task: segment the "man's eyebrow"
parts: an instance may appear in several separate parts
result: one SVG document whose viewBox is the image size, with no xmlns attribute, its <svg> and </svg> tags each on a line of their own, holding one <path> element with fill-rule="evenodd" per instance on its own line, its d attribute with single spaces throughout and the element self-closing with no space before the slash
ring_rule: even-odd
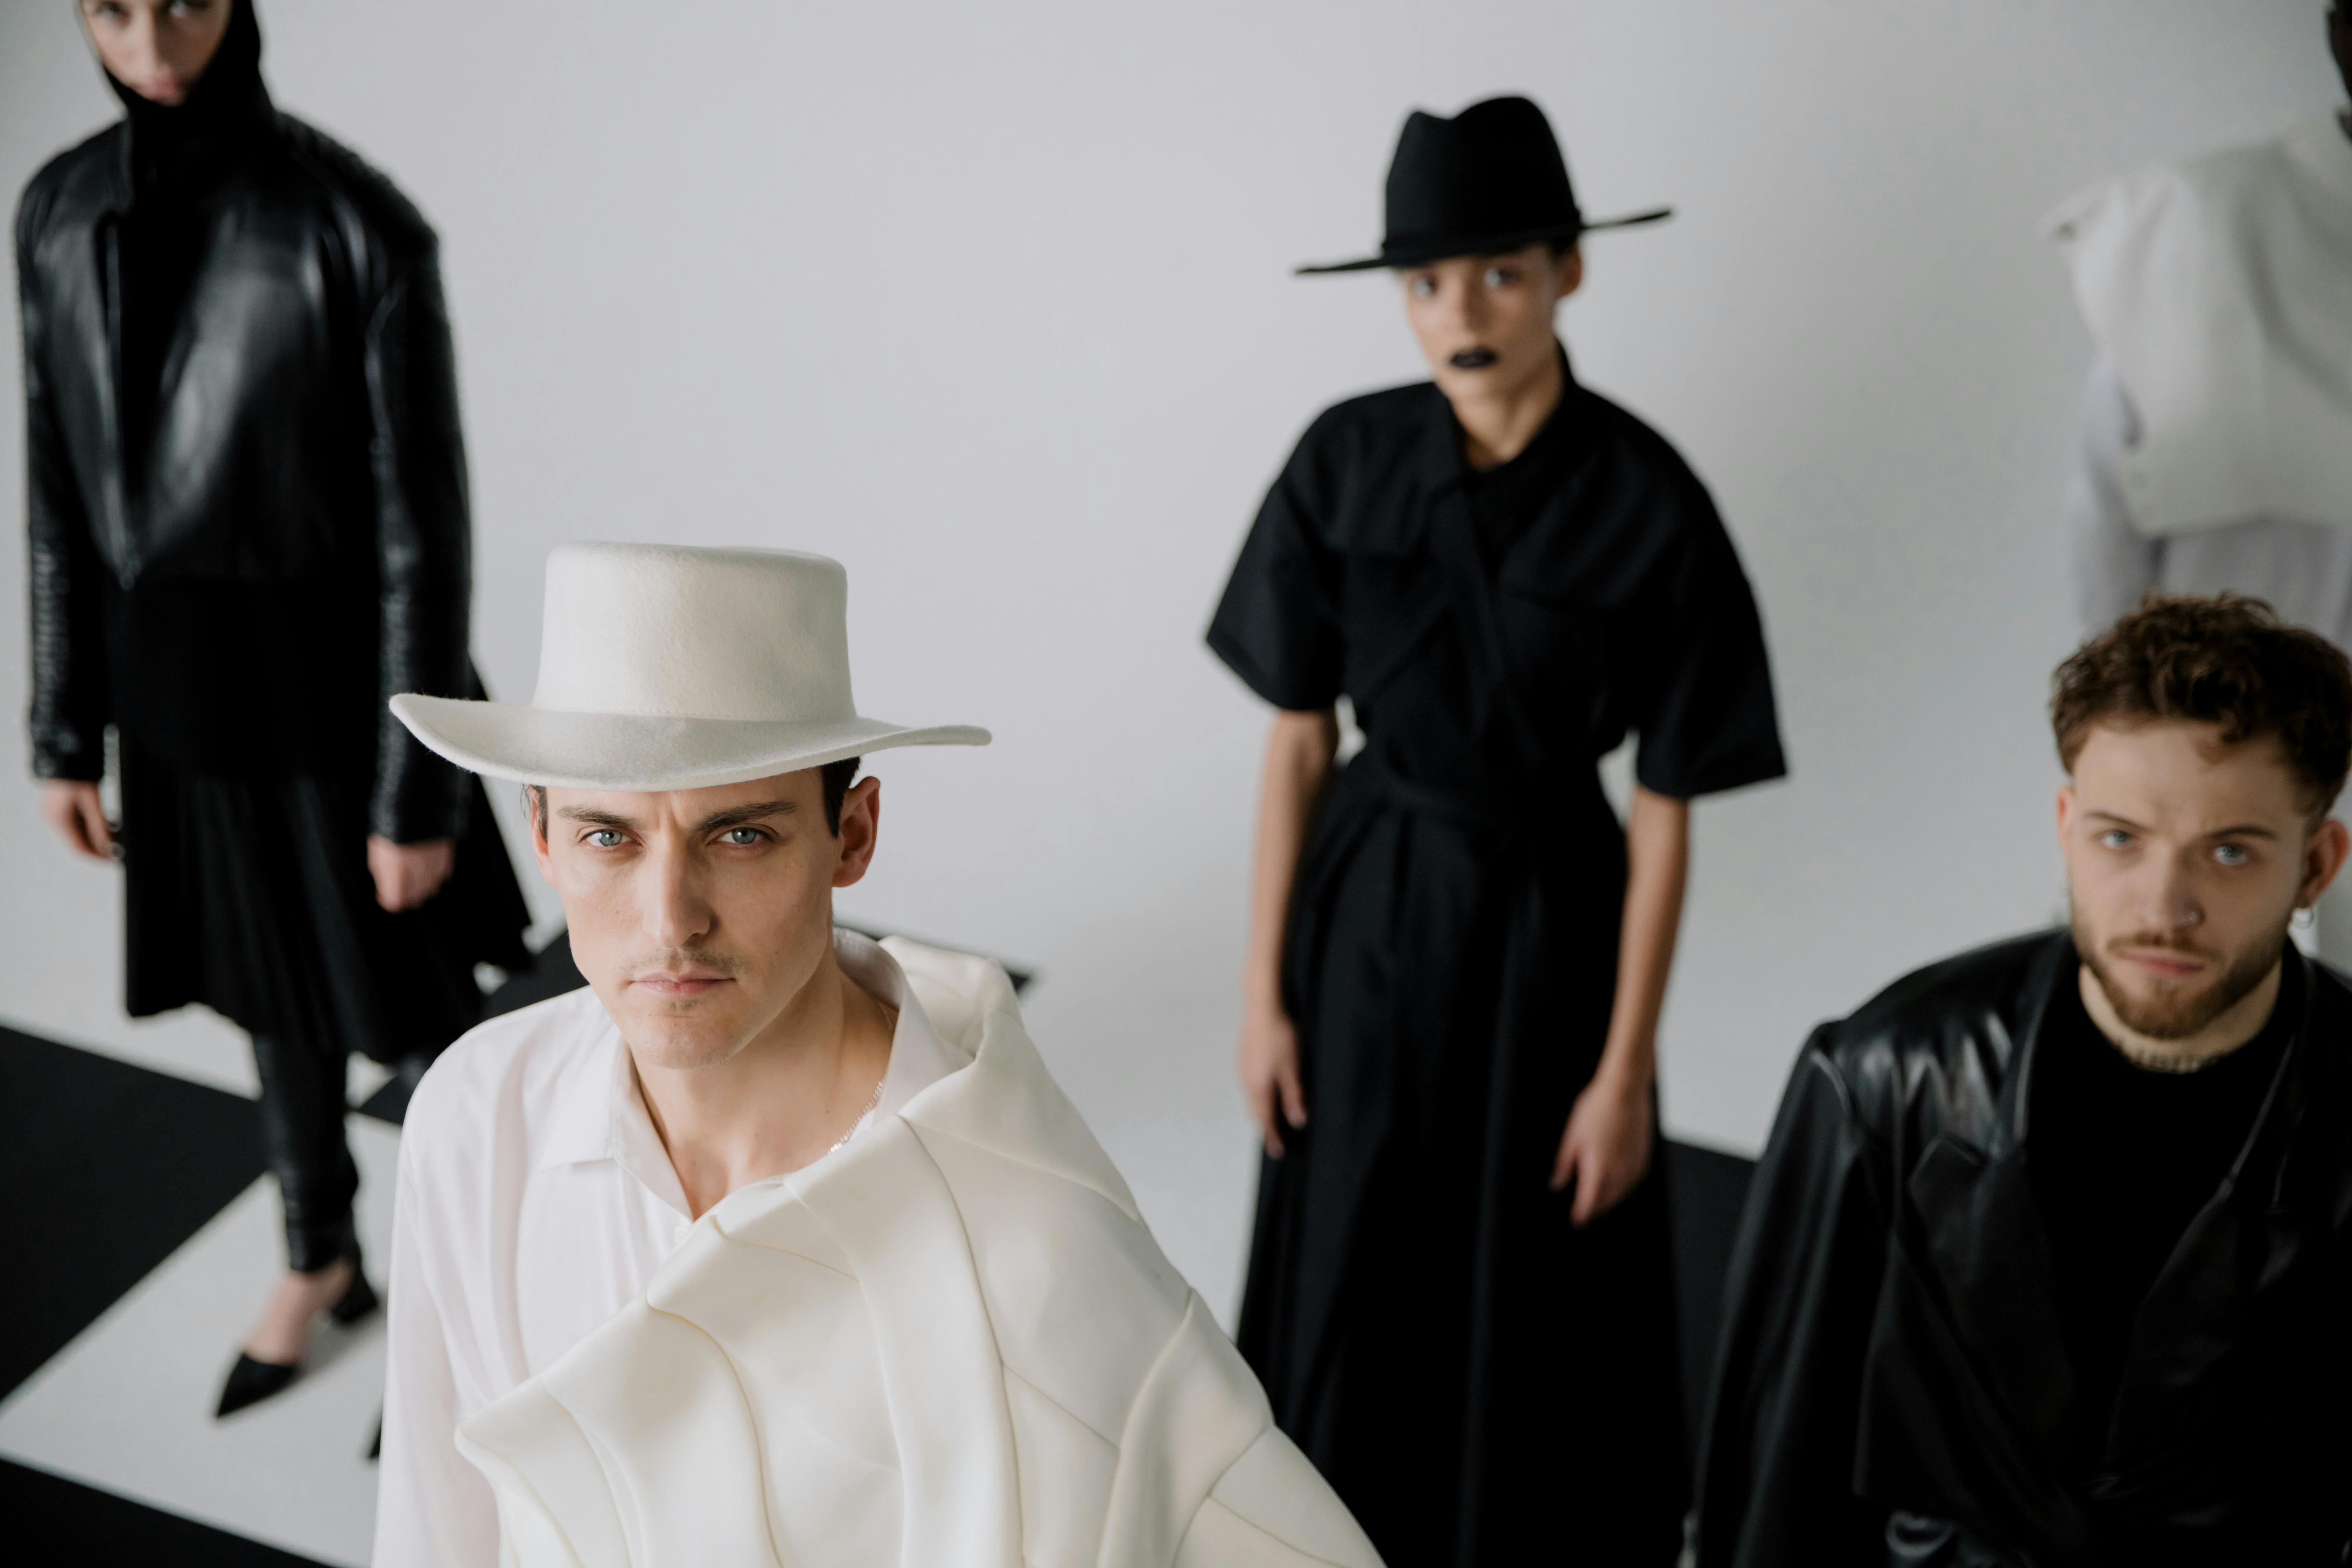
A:
<svg viewBox="0 0 2352 1568">
<path fill-rule="evenodd" d="M 789 800 L 772 800 L 748 804 L 712 814 L 702 820 L 697 831 L 706 833 L 722 831 L 757 822 L 768 817 L 796 813 L 798 803 Z"/>
<path fill-rule="evenodd" d="M 624 830 L 634 830 L 636 826 L 635 820 L 622 815 L 583 806 L 565 806 L 556 810 L 554 815 L 563 819 L 598 826 Z"/>
<path fill-rule="evenodd" d="M 2255 837 L 2275 841 L 2281 837 L 2275 830 L 2259 824 L 2251 823 L 2211 829 L 2198 836 L 2203 838 Z M 2141 824 L 2115 812 L 2093 809 L 2085 812 L 2086 817 L 2137 830 L 2141 830 Z"/>
</svg>

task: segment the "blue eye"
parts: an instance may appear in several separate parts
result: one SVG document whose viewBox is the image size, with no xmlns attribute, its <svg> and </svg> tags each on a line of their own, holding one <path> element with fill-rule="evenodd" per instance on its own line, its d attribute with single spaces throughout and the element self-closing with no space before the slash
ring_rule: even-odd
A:
<svg viewBox="0 0 2352 1568">
<path fill-rule="evenodd" d="M 765 836 L 758 828 L 740 827 L 727 831 L 722 837 L 723 841 L 736 846 L 748 846 L 761 841 Z"/>
<path fill-rule="evenodd" d="M 2131 847 L 2131 835 L 2123 829 L 2111 828 L 2100 834 L 2096 840 L 2102 847 L 2112 849 L 2122 849 Z"/>
<path fill-rule="evenodd" d="M 2214 851 L 2214 858 L 2224 867 L 2236 867 L 2248 864 L 2252 858 L 2249 851 L 2244 847 L 2230 844 L 2217 846 Z"/>
<path fill-rule="evenodd" d="M 588 843 L 596 847 L 603 848 L 618 847 L 623 837 L 619 830 L 606 829 L 593 830 L 587 837 Z"/>
</svg>

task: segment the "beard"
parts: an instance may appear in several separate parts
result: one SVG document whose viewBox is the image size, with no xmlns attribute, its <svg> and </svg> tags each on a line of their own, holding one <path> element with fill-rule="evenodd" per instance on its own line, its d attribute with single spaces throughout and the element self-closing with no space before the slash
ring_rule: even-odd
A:
<svg viewBox="0 0 2352 1568">
<path fill-rule="evenodd" d="M 2219 977 L 2194 990 L 2163 992 L 2151 997 L 2136 994 L 2126 986 L 2076 915 L 2072 932 L 2078 955 L 2092 973 L 2122 1024 L 2149 1039 L 2172 1040 L 2194 1036 L 2252 992 L 2279 963 L 2289 938 L 2284 923 L 2224 964 Z M 2144 933 L 2108 945 L 2174 952 L 2210 963 L 2227 955 L 2172 939 Z"/>
</svg>

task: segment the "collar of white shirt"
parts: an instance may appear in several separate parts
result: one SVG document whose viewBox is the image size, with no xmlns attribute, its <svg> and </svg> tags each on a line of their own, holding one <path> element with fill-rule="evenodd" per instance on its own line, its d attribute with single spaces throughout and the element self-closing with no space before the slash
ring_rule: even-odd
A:
<svg viewBox="0 0 2352 1568">
<path fill-rule="evenodd" d="M 592 1047 L 582 1055 L 558 1089 L 540 1137 L 534 1165 L 541 1171 L 565 1164 L 611 1159 L 628 1171 L 651 1194 L 684 1217 L 689 1209 L 672 1163 L 646 1110 L 634 1064 L 616 1026 L 598 1009 L 603 1026 Z M 836 962 L 853 982 L 897 1011 L 897 1021 L 879 1098 L 851 1131 L 851 1138 L 893 1115 L 924 1088 L 969 1064 L 971 1058 L 941 1038 L 891 955 L 866 935 L 836 928 L 834 936 Z"/>
</svg>

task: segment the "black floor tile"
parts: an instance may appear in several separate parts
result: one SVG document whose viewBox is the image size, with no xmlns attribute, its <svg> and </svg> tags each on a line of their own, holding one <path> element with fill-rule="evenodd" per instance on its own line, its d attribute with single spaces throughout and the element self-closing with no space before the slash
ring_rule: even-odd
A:
<svg viewBox="0 0 2352 1568">
<path fill-rule="evenodd" d="M 1685 1390 L 1692 1439 L 1696 1444 L 1720 1324 L 1722 1296 L 1729 1258 L 1753 1169 L 1750 1160 L 1690 1145 L 1670 1142 L 1665 1145 L 1665 1166 L 1673 1217 Z"/>
<path fill-rule="evenodd" d="M 263 1171 L 256 1106 L 239 1096 L 0 1027 L 0 1253 L 11 1283 L 0 1291 L 0 1395 L 16 1387 L 246 1189 Z"/>
<path fill-rule="evenodd" d="M 0 1518 L 7 1519 L 10 1536 L 28 1555 L 11 1559 L 22 1563 L 111 1564 L 170 1564 L 176 1568 L 320 1568 L 312 1561 L 24 1466 L 0 1460 Z"/>
</svg>

